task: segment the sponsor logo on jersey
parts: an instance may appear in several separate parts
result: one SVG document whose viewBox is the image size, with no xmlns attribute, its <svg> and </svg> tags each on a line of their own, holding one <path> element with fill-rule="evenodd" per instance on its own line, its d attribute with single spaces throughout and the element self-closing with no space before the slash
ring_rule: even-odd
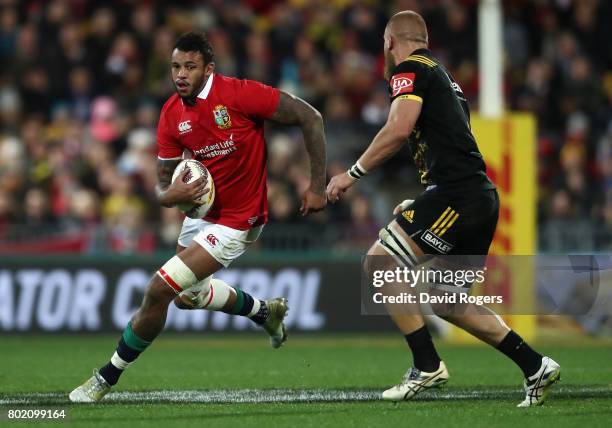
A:
<svg viewBox="0 0 612 428">
<path fill-rule="evenodd" d="M 193 153 L 196 158 L 204 159 L 202 158 L 211 159 L 220 156 L 226 156 L 236 151 L 237 149 L 236 143 L 233 139 L 233 133 L 228 137 L 230 138 L 220 142 L 207 144 L 203 149 L 194 150 Z"/>
<path fill-rule="evenodd" d="M 409 211 L 404 211 L 403 210 L 402 215 L 409 223 L 413 223 L 414 214 L 414 210 L 407 210 Z"/>
<path fill-rule="evenodd" d="M 421 239 L 432 247 L 436 249 L 442 254 L 446 254 L 454 247 L 452 245 L 433 233 L 429 230 L 427 230 L 421 235 Z"/>
<path fill-rule="evenodd" d="M 191 120 L 187 120 L 187 121 L 180 122 L 178 125 L 178 130 L 181 135 L 192 131 Z"/>
<path fill-rule="evenodd" d="M 206 239 L 214 248 L 218 242 L 218 240 L 215 235 L 211 234 L 210 234 L 208 235 L 207 235 Z"/>
<path fill-rule="evenodd" d="M 393 76 L 390 83 L 391 88 L 393 97 L 397 96 L 401 94 L 412 93 L 414 88 L 415 73 L 400 73 Z"/>
<path fill-rule="evenodd" d="M 451 85 L 452 88 L 457 92 L 463 93 L 461 88 L 460 87 L 456 82 L 452 82 Z"/>
<path fill-rule="evenodd" d="M 215 122 L 220 129 L 227 129 L 232 126 L 230 117 L 226 106 L 222 105 L 218 105 L 213 109 L 213 113 L 215 120 Z"/>
</svg>

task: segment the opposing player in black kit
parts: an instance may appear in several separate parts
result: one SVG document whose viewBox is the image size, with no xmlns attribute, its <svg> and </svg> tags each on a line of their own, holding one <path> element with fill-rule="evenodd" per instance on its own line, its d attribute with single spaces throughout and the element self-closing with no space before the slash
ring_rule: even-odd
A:
<svg viewBox="0 0 612 428">
<path fill-rule="evenodd" d="M 427 255 L 487 255 L 498 220 L 499 200 L 495 185 L 487 178 L 485 164 L 470 129 L 468 105 L 460 87 L 429 51 L 427 28 L 421 16 L 411 10 L 395 14 L 388 22 L 384 36 L 385 76 L 389 81 L 391 104 L 388 120 L 356 163 L 345 173 L 334 176 L 327 187 L 328 200 L 335 203 L 342 193 L 370 171 L 390 158 L 407 142 L 426 190 L 415 199 L 402 201 L 394 210 L 395 219 L 380 231 L 379 238 L 368 251 L 368 256 L 386 256 L 388 270 L 400 264 L 412 269 L 423 263 Z M 524 373 L 526 398 L 517 406 L 526 407 L 543 404 L 550 386 L 560 378 L 560 366 L 550 358 L 536 352 L 496 314 L 486 307 L 474 305 L 461 313 L 445 312 L 442 317 L 502 352 L 516 363 Z M 400 383 L 383 392 L 383 399 L 395 401 L 408 400 L 424 389 L 445 384 L 450 377 L 434 346 L 422 314 L 397 314 L 390 310 L 390 315 L 404 335 L 413 355 L 413 365 Z"/>
</svg>

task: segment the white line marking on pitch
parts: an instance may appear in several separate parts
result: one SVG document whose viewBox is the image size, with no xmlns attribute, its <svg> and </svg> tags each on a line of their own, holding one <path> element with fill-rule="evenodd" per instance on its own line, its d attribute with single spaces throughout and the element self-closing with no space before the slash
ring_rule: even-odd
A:
<svg viewBox="0 0 612 428">
<path fill-rule="evenodd" d="M 110 392 L 102 402 L 141 403 L 153 402 L 178 403 L 274 403 L 340 402 L 381 401 L 381 390 L 343 390 L 309 389 L 300 390 L 288 389 L 241 389 L 239 390 L 168 390 L 146 391 L 128 391 Z M 522 391 L 506 389 L 480 389 L 471 391 L 464 389 L 452 391 L 432 391 L 418 396 L 415 400 L 446 400 L 481 399 L 489 397 L 494 397 L 498 399 L 519 399 L 522 395 Z M 0 394 L 0 405 L 33 404 L 51 404 L 68 403 L 68 393 L 48 392 L 50 393 L 31 393 L 10 395 Z M 600 394 L 604 397 L 612 397 L 612 388 L 586 388 L 558 387 L 552 392 L 567 397 L 579 397 L 585 394 Z"/>
</svg>

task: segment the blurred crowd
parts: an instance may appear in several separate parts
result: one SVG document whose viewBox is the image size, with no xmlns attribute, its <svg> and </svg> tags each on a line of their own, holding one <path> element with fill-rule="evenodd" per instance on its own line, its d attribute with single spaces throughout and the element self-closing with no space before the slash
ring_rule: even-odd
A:
<svg viewBox="0 0 612 428">
<path fill-rule="evenodd" d="M 291 92 L 307 100 L 323 113 L 328 138 L 329 176 L 348 168 L 386 120 L 389 103 L 383 75 L 382 34 L 389 15 L 408 8 L 422 13 L 429 25 L 431 50 L 447 66 L 477 110 L 477 0 L 399 0 L 383 2 L 364 0 L 296 0 L 282 1 L 250 0 L 172 1 L 0 0 L 0 250 L 103 251 L 144 253 L 174 248 L 182 219 L 178 210 L 158 207 L 153 191 L 156 180 L 156 125 L 161 104 L 174 92 L 168 69 L 171 49 L 178 34 L 194 29 L 206 31 L 215 49 L 217 71 L 227 75 L 258 80 Z M 612 37 L 612 4 L 602 0 L 505 0 L 504 6 L 505 92 L 508 109 L 533 112 L 538 118 L 539 221 L 539 250 L 556 252 L 606 250 L 612 248 Z M 361 249 L 370 245 L 380 225 L 388 223 L 394 203 L 418 192 L 417 176 L 407 149 L 346 195 L 344 202 L 305 220 L 299 216 L 299 196 L 308 184 L 307 163 L 299 130 L 272 126 L 268 128 L 270 224 L 258 245 L 275 250 L 320 248 Z"/>
</svg>

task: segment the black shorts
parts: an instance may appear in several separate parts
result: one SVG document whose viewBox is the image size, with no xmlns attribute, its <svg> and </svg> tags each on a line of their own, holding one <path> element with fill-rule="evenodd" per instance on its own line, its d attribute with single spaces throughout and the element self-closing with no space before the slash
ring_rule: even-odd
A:
<svg viewBox="0 0 612 428">
<path fill-rule="evenodd" d="M 413 240 L 426 255 L 487 255 L 492 241 L 496 227 L 499 213 L 499 198 L 496 189 L 464 191 L 443 191 L 438 187 L 418 195 L 413 204 L 396 216 L 396 220 L 402 228 Z"/>
</svg>

